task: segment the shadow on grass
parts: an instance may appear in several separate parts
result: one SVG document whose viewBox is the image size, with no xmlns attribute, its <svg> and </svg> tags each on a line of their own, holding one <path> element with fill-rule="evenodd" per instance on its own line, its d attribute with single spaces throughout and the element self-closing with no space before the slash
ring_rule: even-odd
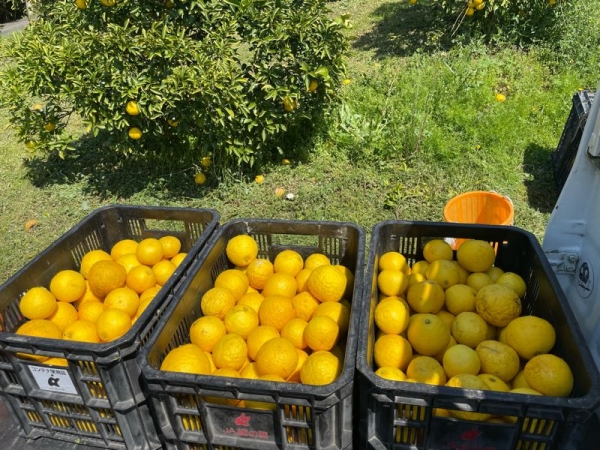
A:
<svg viewBox="0 0 600 450">
<path fill-rule="evenodd" d="M 523 160 L 523 169 L 529 176 L 525 183 L 528 199 L 528 204 L 533 208 L 541 212 L 546 213 L 552 212 L 558 197 L 558 192 L 554 178 L 554 170 L 551 155 L 555 149 L 548 148 L 532 143 L 525 150 Z"/>
<path fill-rule="evenodd" d="M 219 185 L 217 181 L 251 179 L 260 171 L 268 172 L 270 167 L 281 164 L 283 158 L 292 159 L 295 163 L 306 161 L 323 124 L 316 126 L 301 124 L 291 128 L 287 136 L 283 137 L 280 143 L 280 147 L 296 150 L 281 156 L 275 151 L 263 154 L 261 164 L 251 168 L 246 165 L 242 168 L 224 169 L 218 162 L 206 170 L 207 180 L 201 190 L 193 183 L 194 175 L 201 169 L 200 162 L 202 155 L 182 152 L 179 155 L 172 151 L 167 154 L 155 153 L 125 155 L 112 148 L 107 133 L 100 133 L 96 138 L 92 135 L 84 135 L 73 143 L 74 151 L 68 153 L 66 159 L 61 159 L 57 154 L 35 157 L 25 161 L 26 175 L 34 186 L 41 188 L 62 184 L 84 183 L 83 193 L 105 200 L 110 198 L 127 199 L 141 192 L 147 192 L 154 197 L 167 200 L 203 198 Z"/>
<path fill-rule="evenodd" d="M 381 18 L 379 22 L 374 25 L 371 31 L 357 38 L 352 44 L 355 49 L 365 51 L 375 51 L 376 56 L 381 59 L 393 56 L 409 56 L 418 51 L 424 53 L 431 53 L 451 45 L 450 33 L 454 22 L 444 14 L 439 5 L 433 4 L 419 4 L 411 5 L 407 2 L 396 2 L 384 3 L 372 12 L 372 17 Z"/>
</svg>

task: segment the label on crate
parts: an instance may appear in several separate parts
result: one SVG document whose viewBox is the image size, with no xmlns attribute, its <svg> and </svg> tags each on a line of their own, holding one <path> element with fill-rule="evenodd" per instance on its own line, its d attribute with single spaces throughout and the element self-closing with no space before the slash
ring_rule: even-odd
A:
<svg viewBox="0 0 600 450">
<path fill-rule="evenodd" d="M 254 440 L 261 440 L 272 441 L 274 438 L 273 412 L 270 411 L 252 412 L 240 410 L 238 414 L 232 414 L 232 408 L 223 409 L 210 407 L 209 410 L 209 421 L 215 436 L 221 436 L 225 438 L 246 438 Z"/>
<path fill-rule="evenodd" d="M 428 449 L 443 450 L 508 450 L 512 448 L 516 431 L 515 425 L 506 424 L 491 424 L 466 421 L 433 418 L 430 430 L 430 438 L 428 444 Z"/>
<path fill-rule="evenodd" d="M 578 292 L 582 298 L 588 298 L 591 294 L 594 288 L 594 273 L 592 265 L 589 261 L 582 261 L 578 268 L 576 276 L 576 284 Z"/>
<path fill-rule="evenodd" d="M 33 365 L 28 365 L 30 371 L 37 383 L 40 389 L 48 391 L 72 394 L 78 394 L 75 386 L 67 370 Z"/>
</svg>

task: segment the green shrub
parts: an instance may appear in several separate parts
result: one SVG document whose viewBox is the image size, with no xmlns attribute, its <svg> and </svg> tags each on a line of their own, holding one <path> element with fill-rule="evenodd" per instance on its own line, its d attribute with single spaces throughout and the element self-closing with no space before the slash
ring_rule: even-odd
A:
<svg viewBox="0 0 600 450">
<path fill-rule="evenodd" d="M 10 106 L 19 138 L 36 151 L 66 153 L 73 139 L 65 130 L 73 113 L 81 116 L 89 131 L 96 135 L 103 129 L 110 147 L 126 153 L 175 155 L 192 152 L 198 156 L 211 154 L 216 165 L 246 167 L 265 162 L 272 158 L 287 130 L 322 113 L 326 105 L 337 98 L 337 91 L 345 70 L 343 56 L 347 43 L 341 31 L 346 22 L 345 18 L 330 20 L 324 0 L 115 0 L 35 0 L 31 5 L 39 18 L 8 47 L 11 62 L 3 76 L 4 101 Z"/>
<path fill-rule="evenodd" d="M 508 42 L 524 46 L 537 42 L 553 40 L 559 36 L 563 15 L 563 9 L 580 0 L 442 0 L 441 5 L 446 12 L 456 16 L 456 21 L 453 29 L 455 33 L 459 31 L 484 37 L 487 42 Z"/>
<path fill-rule="evenodd" d="M 25 2 L 20 0 L 0 0 L 0 23 L 7 23 L 22 18 L 25 14 Z"/>
</svg>

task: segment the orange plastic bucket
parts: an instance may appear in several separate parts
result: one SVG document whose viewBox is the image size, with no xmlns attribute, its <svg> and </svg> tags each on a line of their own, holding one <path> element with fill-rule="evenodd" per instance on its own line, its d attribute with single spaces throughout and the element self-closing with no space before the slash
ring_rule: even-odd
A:
<svg viewBox="0 0 600 450">
<path fill-rule="evenodd" d="M 494 192 L 482 191 L 471 191 L 459 195 L 449 200 L 444 207 L 444 221 L 451 222 L 477 224 L 502 225 L 512 225 L 514 220 L 514 208 L 511 200 L 507 197 Z M 452 247 L 457 248 L 464 240 L 458 238 Z"/>
</svg>

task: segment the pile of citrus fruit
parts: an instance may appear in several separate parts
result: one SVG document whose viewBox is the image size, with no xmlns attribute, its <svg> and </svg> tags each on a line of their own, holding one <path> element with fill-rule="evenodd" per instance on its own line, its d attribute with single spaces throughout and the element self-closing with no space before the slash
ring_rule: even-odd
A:
<svg viewBox="0 0 600 450">
<path fill-rule="evenodd" d="M 565 361 L 551 353 L 556 339 L 555 328 L 545 319 L 531 315 L 522 315 L 521 299 L 526 295 L 526 283 L 518 274 L 504 271 L 495 265 L 495 250 L 488 242 L 477 240 L 465 240 L 457 250 L 455 260 L 452 247 L 444 240 L 434 239 L 426 243 L 423 249 L 423 259 L 409 267 L 406 258 L 398 252 L 388 252 L 379 256 L 377 276 L 379 300 L 374 312 L 374 319 L 378 332 L 374 345 L 374 357 L 377 375 L 392 380 L 536 395 L 569 396 L 573 387 L 573 374 Z M 497 420 L 489 414 L 449 410 L 436 410 L 436 413 L 472 420 Z"/>
<path fill-rule="evenodd" d="M 147 238 L 138 242 L 131 239 L 123 239 L 116 243 L 109 252 L 98 248 L 83 255 L 79 270 L 61 270 L 54 275 L 48 286 L 37 286 L 28 290 L 19 301 L 19 309 L 26 321 L 14 332 L 18 334 L 91 343 L 109 342 L 123 336 L 132 326 L 186 256 L 181 250 L 181 242 L 176 236 L 164 236 L 159 239 Z M 58 358 L 49 358 L 39 355 L 18 354 L 19 356 L 50 364 L 67 365 L 66 359 Z"/>
<path fill-rule="evenodd" d="M 190 326 L 189 337 L 190 343 L 179 346 L 168 353 L 161 366 L 161 370 L 242 378 L 321 385 L 332 383 L 341 373 L 343 368 L 345 336 L 348 332 L 354 277 L 349 269 L 341 265 L 334 265 L 326 255 L 316 252 L 304 258 L 296 250 L 286 249 L 277 254 L 273 261 L 258 257 L 260 247 L 250 235 L 238 235 L 229 240 L 226 247 L 226 255 L 232 267 L 221 272 L 214 281 L 214 286 L 203 294 L 200 301 L 202 315 Z"/>
</svg>

